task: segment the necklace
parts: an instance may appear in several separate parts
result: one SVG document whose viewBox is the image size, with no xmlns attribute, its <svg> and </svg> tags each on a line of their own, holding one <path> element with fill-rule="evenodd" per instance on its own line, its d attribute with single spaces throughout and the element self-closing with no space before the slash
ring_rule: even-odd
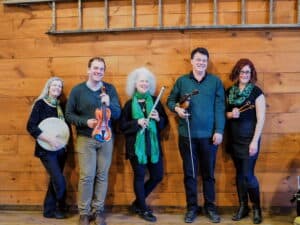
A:
<svg viewBox="0 0 300 225">
<path fill-rule="evenodd" d="M 140 106 L 143 113 L 147 112 L 146 111 L 146 106 L 144 98 L 143 100 L 138 100 L 138 102 Z"/>
</svg>

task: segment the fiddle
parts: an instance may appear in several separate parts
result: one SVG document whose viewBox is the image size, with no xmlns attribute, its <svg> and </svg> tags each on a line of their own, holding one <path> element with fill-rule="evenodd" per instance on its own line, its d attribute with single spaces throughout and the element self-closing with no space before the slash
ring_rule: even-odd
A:
<svg viewBox="0 0 300 225">
<path fill-rule="evenodd" d="M 92 133 L 92 137 L 96 139 L 97 141 L 102 142 L 108 142 L 110 139 L 111 141 L 112 133 L 110 126 L 109 128 L 109 123 L 111 116 L 111 111 L 107 105 L 103 102 L 100 108 L 97 108 L 95 111 L 95 118 L 97 119 L 97 123 Z M 106 91 L 105 86 L 102 86 L 101 90 L 101 94 L 106 94 Z"/>
<path fill-rule="evenodd" d="M 199 90 L 196 89 L 194 90 L 190 93 L 184 95 L 180 98 L 179 103 L 178 102 L 180 108 L 187 109 L 189 106 L 191 97 L 194 95 L 195 95 L 199 94 Z"/>
</svg>

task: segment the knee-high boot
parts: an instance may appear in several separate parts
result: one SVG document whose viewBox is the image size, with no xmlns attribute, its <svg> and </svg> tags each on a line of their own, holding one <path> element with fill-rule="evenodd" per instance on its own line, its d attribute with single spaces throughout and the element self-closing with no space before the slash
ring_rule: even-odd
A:
<svg viewBox="0 0 300 225">
<path fill-rule="evenodd" d="M 236 213 L 232 218 L 232 220 L 237 221 L 238 221 L 247 216 L 248 216 L 249 212 L 248 200 L 246 184 L 242 182 L 238 182 L 237 180 L 237 191 L 240 205 Z"/>
<path fill-rule="evenodd" d="M 249 188 L 249 197 L 251 201 L 253 204 L 253 223 L 256 224 L 260 224 L 262 221 L 262 216 L 260 204 L 260 196 L 259 187 L 255 188 Z"/>
</svg>

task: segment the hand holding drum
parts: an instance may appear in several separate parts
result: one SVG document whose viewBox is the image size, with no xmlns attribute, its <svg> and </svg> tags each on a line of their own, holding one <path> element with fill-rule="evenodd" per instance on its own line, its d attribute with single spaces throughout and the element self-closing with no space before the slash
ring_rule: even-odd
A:
<svg viewBox="0 0 300 225">
<path fill-rule="evenodd" d="M 39 124 L 39 128 L 43 131 L 43 136 L 46 137 L 42 139 L 40 138 L 37 139 L 38 144 L 46 150 L 51 151 L 56 151 L 66 146 L 68 142 L 70 134 L 69 128 L 66 123 L 62 120 L 54 117 L 51 117 L 44 120 Z"/>
</svg>

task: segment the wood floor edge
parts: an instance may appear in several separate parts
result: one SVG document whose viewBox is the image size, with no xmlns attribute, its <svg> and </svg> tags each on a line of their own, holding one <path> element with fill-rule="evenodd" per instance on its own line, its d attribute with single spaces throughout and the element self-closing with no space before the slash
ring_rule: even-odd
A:
<svg viewBox="0 0 300 225">
<path fill-rule="evenodd" d="M 7 205 L 3 204 L 1 205 L 0 206 L 0 210 L 21 211 L 41 211 L 43 206 L 39 205 Z M 264 212 L 270 214 L 279 214 L 279 213 L 283 215 L 295 214 L 296 208 L 297 207 L 270 206 L 272 207 L 264 208 L 263 209 Z M 158 213 L 168 213 L 173 214 L 182 213 L 186 210 L 185 207 L 179 206 L 152 206 L 151 208 Z M 105 210 L 109 213 L 116 213 L 125 212 L 129 210 L 129 205 L 114 205 L 112 206 L 108 205 Z M 220 206 L 219 208 L 218 206 L 218 211 L 222 214 L 233 212 L 236 210 L 236 206 Z M 72 213 L 77 213 L 77 206 L 75 205 L 71 205 L 68 207 L 68 211 Z"/>
</svg>

